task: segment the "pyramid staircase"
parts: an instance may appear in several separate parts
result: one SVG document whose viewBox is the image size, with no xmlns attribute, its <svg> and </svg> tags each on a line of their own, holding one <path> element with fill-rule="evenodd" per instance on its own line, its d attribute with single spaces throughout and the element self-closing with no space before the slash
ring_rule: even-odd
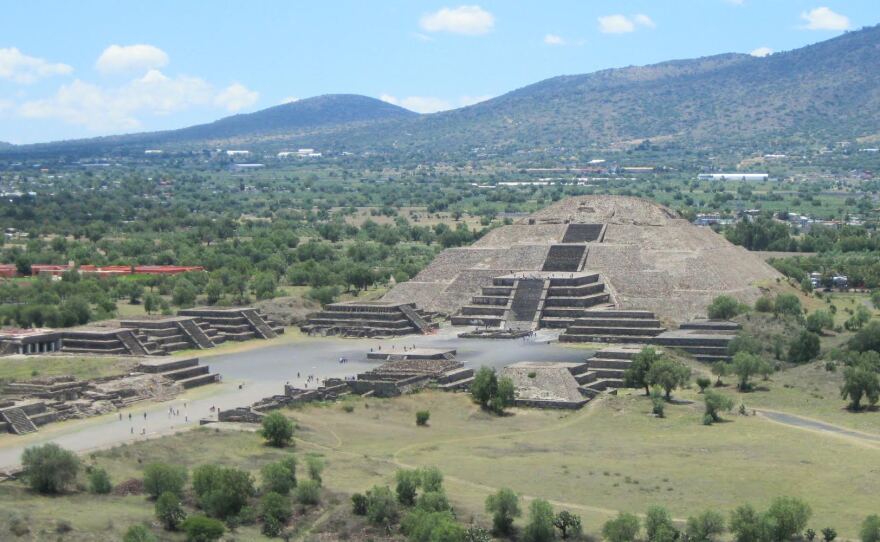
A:
<svg viewBox="0 0 880 542">
<path fill-rule="evenodd" d="M 636 344 L 647 344 L 654 343 L 655 338 L 666 330 L 652 312 L 639 310 L 621 310 L 613 309 L 588 311 L 574 320 L 560 337 L 560 342 L 586 342 Z"/>
<path fill-rule="evenodd" d="M 578 382 L 581 386 L 580 390 L 584 395 L 592 398 L 604 391 L 618 389 L 624 387 L 624 379 L 623 374 L 632 362 L 632 358 L 642 350 L 638 347 L 611 347 L 597 352 L 584 363 L 585 368 L 575 375 Z"/>
<path fill-rule="evenodd" d="M 733 322 L 721 320 L 697 320 L 681 324 L 678 330 L 664 333 L 655 338 L 652 343 L 682 350 L 693 356 L 697 361 L 712 363 L 721 361 L 726 362 L 731 360 L 728 350 L 729 344 L 741 328 L 740 324 Z"/>
<path fill-rule="evenodd" d="M 13 433 L 20 435 L 36 432 L 37 428 L 27 415 L 21 408 L 15 407 L 11 407 L 0 410 L 0 415 L 6 422 Z"/>
<path fill-rule="evenodd" d="M 257 311 L 253 309 L 246 309 L 241 311 L 242 316 L 247 320 L 258 336 L 264 339 L 271 339 L 277 337 L 277 335 L 274 330 L 270 327 L 261 315 L 257 313 Z"/>
</svg>

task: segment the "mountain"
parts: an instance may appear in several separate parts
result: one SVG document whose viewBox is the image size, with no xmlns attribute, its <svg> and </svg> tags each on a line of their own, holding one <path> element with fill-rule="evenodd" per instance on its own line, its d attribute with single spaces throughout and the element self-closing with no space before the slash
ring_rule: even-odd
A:
<svg viewBox="0 0 880 542">
<path fill-rule="evenodd" d="M 220 142 L 244 142 L 269 149 L 296 145 L 314 147 L 327 151 L 382 151 L 437 156 L 468 156 L 477 148 L 496 155 L 545 148 L 584 149 L 631 145 L 644 139 L 688 147 L 720 150 L 760 145 L 781 149 L 791 145 L 834 142 L 843 139 L 880 135 L 880 26 L 873 26 L 809 46 L 760 58 L 741 54 L 728 54 L 551 78 L 469 107 L 422 116 L 372 98 L 350 95 L 322 96 L 180 130 L 17 147 L 12 152 L 42 150 L 142 148 L 146 145 L 183 144 L 211 146 Z"/>
<path fill-rule="evenodd" d="M 0 149 L 5 148 L 10 148 L 14 146 L 13 144 L 7 142 L 1 141 L 0 142 Z"/>
<path fill-rule="evenodd" d="M 14 147 L 14 153 L 101 152 L 150 146 L 178 145 L 209 146 L 242 142 L 281 140 L 304 138 L 315 132 L 328 134 L 355 129 L 366 124 L 376 125 L 417 116 L 414 112 L 374 98 L 349 94 L 334 94 L 309 98 L 272 107 L 252 113 L 235 115 L 223 118 L 211 123 L 173 130 L 132 134 L 18 146 Z"/>
</svg>

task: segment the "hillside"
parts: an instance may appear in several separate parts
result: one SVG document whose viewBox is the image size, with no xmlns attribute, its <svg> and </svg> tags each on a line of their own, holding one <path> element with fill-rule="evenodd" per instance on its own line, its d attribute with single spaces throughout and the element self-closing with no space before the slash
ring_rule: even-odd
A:
<svg viewBox="0 0 880 542">
<path fill-rule="evenodd" d="M 149 145 L 177 144 L 204 145 L 235 141 L 276 148 L 286 145 L 316 146 L 326 151 L 380 151 L 414 153 L 431 156 L 466 156 L 476 148 L 499 154 L 546 148 L 584 148 L 617 146 L 646 138 L 691 147 L 722 149 L 767 144 L 780 148 L 803 143 L 824 143 L 880 133 L 880 26 L 873 26 L 806 47 L 761 58 L 740 54 L 728 54 L 551 78 L 469 107 L 428 115 L 419 115 L 375 99 L 352 95 L 323 96 L 179 130 L 18 147 L 11 151 L 106 150 Z"/>
</svg>

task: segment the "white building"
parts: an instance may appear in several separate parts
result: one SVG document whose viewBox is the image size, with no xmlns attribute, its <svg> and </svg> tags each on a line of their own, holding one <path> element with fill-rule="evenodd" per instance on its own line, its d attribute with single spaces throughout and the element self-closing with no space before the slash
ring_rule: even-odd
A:
<svg viewBox="0 0 880 542">
<path fill-rule="evenodd" d="M 727 181 L 765 181 L 769 179 L 769 174 L 765 173 L 744 173 L 735 172 L 731 173 L 720 173 L 698 174 L 698 180 Z"/>
<path fill-rule="evenodd" d="M 227 156 L 246 156 L 250 154 L 250 151 L 246 150 L 227 150 L 226 152 Z"/>
</svg>

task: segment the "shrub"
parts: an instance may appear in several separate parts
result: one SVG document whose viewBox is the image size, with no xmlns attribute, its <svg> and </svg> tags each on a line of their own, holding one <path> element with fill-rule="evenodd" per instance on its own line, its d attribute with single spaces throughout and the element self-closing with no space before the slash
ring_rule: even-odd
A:
<svg viewBox="0 0 880 542">
<path fill-rule="evenodd" d="M 629 366 L 624 372 L 624 384 L 628 387 L 638 388 L 644 387 L 646 395 L 649 395 L 649 384 L 647 376 L 651 368 L 660 358 L 659 354 L 651 347 L 645 347 L 639 353 L 634 356 Z"/>
<path fill-rule="evenodd" d="M 418 470 L 421 480 L 421 486 L 424 492 L 439 492 L 443 490 L 443 473 L 436 467 L 425 467 Z"/>
<path fill-rule="evenodd" d="M 621 512 L 616 518 L 608 521 L 603 525 L 602 532 L 603 537 L 609 542 L 631 542 L 635 540 L 639 532 L 640 524 L 638 517 L 632 514 Z"/>
<path fill-rule="evenodd" d="M 482 528 L 478 526 L 473 525 L 468 527 L 465 531 L 464 542 L 491 542 L 492 538 L 489 532 Z"/>
<path fill-rule="evenodd" d="M 727 320 L 743 312 L 747 309 L 735 299 L 729 296 L 721 295 L 714 299 L 707 309 L 707 314 L 710 319 L 718 319 Z"/>
<path fill-rule="evenodd" d="M 658 506 L 652 506 L 646 513 L 645 523 L 646 537 L 648 542 L 672 542 L 678 539 L 680 534 L 675 527 L 671 516 L 665 508 Z"/>
<path fill-rule="evenodd" d="M 317 505 L 320 501 L 320 484 L 314 480 L 306 480 L 298 483 L 295 492 L 295 498 L 297 502 L 303 505 Z"/>
<path fill-rule="evenodd" d="M 170 492 L 182 497 L 184 487 L 188 478 L 188 474 L 184 466 L 157 462 L 147 465 L 144 470 L 144 489 L 151 498 L 156 499 L 163 493 Z"/>
<path fill-rule="evenodd" d="M 417 508 L 430 512 L 439 512 L 451 510 L 451 506 L 445 493 L 442 491 L 428 491 L 421 494 L 417 501 Z"/>
<path fill-rule="evenodd" d="M 665 403 L 662 390 L 659 386 L 653 386 L 651 389 L 651 393 L 650 397 L 652 404 L 652 414 L 661 418 L 665 417 Z"/>
<path fill-rule="evenodd" d="M 738 387 L 740 391 L 747 391 L 751 389 L 750 378 L 755 375 L 761 375 L 766 376 L 772 373 L 772 368 L 769 363 L 757 356 L 746 352 L 738 352 L 733 358 L 731 365 L 732 372 L 739 377 Z"/>
<path fill-rule="evenodd" d="M 514 389 L 512 381 L 508 378 L 498 378 L 494 369 L 487 367 L 481 367 L 477 372 L 471 385 L 471 393 L 473 398 L 482 408 L 499 414 L 503 412 L 504 408 L 512 404 L 514 399 Z"/>
<path fill-rule="evenodd" d="M 837 536 L 836 530 L 831 527 L 827 527 L 822 529 L 823 541 L 826 542 L 832 542 Z"/>
<path fill-rule="evenodd" d="M 180 498 L 174 493 L 167 491 L 160 495 L 156 502 L 155 509 L 156 516 L 160 521 L 166 530 L 173 531 L 177 529 L 185 519 L 186 515 L 181 505 Z"/>
<path fill-rule="evenodd" d="M 144 525 L 133 525 L 124 533 L 122 541 L 125 542 L 156 542 L 156 539 Z"/>
<path fill-rule="evenodd" d="M 503 488 L 493 494 L 488 496 L 485 502 L 486 511 L 493 515 L 493 527 L 496 534 L 501 535 L 508 535 L 512 533 L 514 519 L 522 514 L 519 505 L 519 498 L 511 489 Z"/>
<path fill-rule="evenodd" d="M 872 321 L 860 329 L 848 342 L 848 348 L 854 351 L 861 352 L 872 351 L 880 351 L 880 321 Z"/>
<path fill-rule="evenodd" d="M 653 363 L 646 377 L 649 384 L 659 386 L 663 388 L 665 392 L 665 396 L 667 400 L 671 398 L 671 393 L 675 388 L 685 386 L 690 378 L 691 372 L 690 368 L 678 361 L 666 358 L 661 358 Z"/>
<path fill-rule="evenodd" d="M 280 462 L 266 464 L 261 470 L 262 488 L 263 492 L 273 492 L 285 495 L 289 494 L 291 490 L 296 484 L 295 474 L 291 472 L 287 465 Z"/>
<path fill-rule="evenodd" d="M 255 492 L 252 476 L 248 472 L 233 468 L 220 467 L 212 464 L 199 466 L 193 473 L 193 487 L 201 507 L 210 516 L 223 519 L 238 515 L 249 499 Z"/>
<path fill-rule="evenodd" d="M 811 515 L 811 508 L 804 502 L 798 498 L 790 497 L 779 497 L 773 501 L 767 513 L 769 518 L 772 531 L 772 536 L 774 540 L 790 540 L 803 531 Z"/>
<path fill-rule="evenodd" d="M 466 533 L 464 528 L 456 522 L 454 517 L 450 511 L 433 512 L 417 509 L 409 513 L 401 523 L 401 531 L 407 535 L 407 539 L 412 542 L 463 541 Z"/>
<path fill-rule="evenodd" d="M 80 468 L 80 462 L 74 453 L 64 449 L 52 442 L 44 445 L 26 448 L 22 455 L 23 477 L 30 488 L 40 493 L 49 494 L 55 494 L 63 492 L 67 487 L 74 483 Z"/>
<path fill-rule="evenodd" d="M 430 412 L 426 410 L 416 412 L 416 422 L 418 426 L 426 426 L 430 417 Z"/>
<path fill-rule="evenodd" d="M 730 521 L 730 532 L 734 535 L 734 539 L 738 542 L 762 542 L 770 540 L 770 531 L 771 527 L 768 516 L 759 514 L 751 505 L 748 504 L 737 507 L 731 514 Z"/>
<path fill-rule="evenodd" d="M 844 373 L 844 383 L 841 389 L 841 398 L 845 399 L 849 398 L 850 402 L 848 408 L 853 411 L 860 411 L 862 407 L 861 402 L 863 398 L 867 398 L 871 406 L 875 406 L 880 398 L 880 377 L 874 368 L 867 363 L 860 363 L 845 368 Z"/>
<path fill-rule="evenodd" d="M 352 504 L 352 510 L 353 514 L 361 516 L 365 516 L 367 513 L 367 509 L 368 501 L 366 496 L 360 493 L 356 493 L 351 496 Z"/>
<path fill-rule="evenodd" d="M 182 527 L 187 536 L 187 542 L 210 542 L 218 539 L 225 533 L 225 527 L 221 521 L 203 516 L 198 515 L 194 515 L 189 517 L 183 522 Z"/>
<path fill-rule="evenodd" d="M 739 352 L 745 352 L 756 355 L 761 353 L 763 349 L 761 343 L 752 335 L 745 332 L 741 331 L 728 343 L 727 349 L 730 356 L 733 356 Z"/>
<path fill-rule="evenodd" d="M 829 329 L 829 330 L 834 328 L 834 320 L 832 315 L 828 312 L 824 310 L 817 310 L 809 315 L 806 320 L 806 326 L 808 330 L 814 333 L 821 333 L 822 330 Z"/>
<path fill-rule="evenodd" d="M 707 390 L 704 394 L 705 407 L 704 424 L 708 425 L 721 420 L 720 411 L 730 411 L 733 407 L 733 400 L 730 398 L 714 390 Z"/>
<path fill-rule="evenodd" d="M 545 499 L 535 499 L 530 503 L 529 518 L 529 522 L 525 527 L 523 539 L 527 542 L 551 542 L 555 537 L 554 522 L 555 518 L 552 507 Z"/>
<path fill-rule="evenodd" d="M 806 330 L 802 330 L 800 334 L 793 339 L 789 345 L 788 356 L 789 361 L 796 363 L 806 363 L 818 356 L 820 352 L 820 339 L 816 334 Z"/>
<path fill-rule="evenodd" d="M 293 424 L 289 419 L 279 412 L 273 412 L 263 417 L 261 434 L 271 446 L 278 447 L 284 447 L 289 445 L 293 437 L 294 429 Z"/>
<path fill-rule="evenodd" d="M 712 383 L 710 378 L 701 376 L 696 379 L 695 381 L 701 393 L 705 391 L 705 389 L 709 387 Z"/>
<path fill-rule="evenodd" d="M 352 413 L 354 410 L 354 405 L 350 404 L 351 403 L 347 403 L 342 405 L 342 410 L 347 413 Z"/>
<path fill-rule="evenodd" d="M 777 315 L 790 316 L 799 320 L 799 321 L 803 319 L 803 310 L 799 298 L 793 294 L 778 294 L 774 303 L 774 313 Z"/>
<path fill-rule="evenodd" d="M 415 502 L 417 491 L 421 481 L 418 471 L 414 470 L 407 470 L 401 469 L 396 472 L 396 493 L 398 502 L 405 506 L 412 506 Z"/>
<path fill-rule="evenodd" d="M 769 313 L 774 311 L 774 305 L 773 300 L 766 296 L 761 296 L 756 300 L 754 309 L 759 312 L 765 313 Z"/>
<path fill-rule="evenodd" d="M 261 515 L 263 522 L 262 533 L 267 536 L 271 537 L 278 536 L 283 529 L 283 527 L 292 515 L 291 506 L 290 502 L 288 498 L 275 492 L 269 492 L 262 497 L 261 502 Z"/>
<path fill-rule="evenodd" d="M 689 542 L 712 542 L 718 538 L 725 531 L 723 515 L 710 509 L 698 515 L 687 518 L 686 532 Z"/>
<path fill-rule="evenodd" d="M 96 494 L 109 494 L 112 490 L 112 483 L 106 470 L 100 467 L 94 467 L 89 474 L 89 491 Z"/>
<path fill-rule="evenodd" d="M 390 525 L 396 522 L 398 517 L 398 510 L 397 503 L 393 494 L 388 486 L 375 486 L 366 492 L 367 506 L 367 517 L 369 522 L 375 525 Z"/>
</svg>

